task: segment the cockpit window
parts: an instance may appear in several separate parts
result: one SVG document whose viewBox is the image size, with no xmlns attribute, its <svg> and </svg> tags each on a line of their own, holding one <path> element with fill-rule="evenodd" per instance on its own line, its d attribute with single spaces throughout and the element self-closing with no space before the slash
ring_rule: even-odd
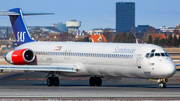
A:
<svg viewBox="0 0 180 101">
<path fill-rule="evenodd" d="M 161 53 L 161 56 L 166 56 L 165 53 Z"/>
<path fill-rule="evenodd" d="M 168 57 L 169 57 L 169 54 L 167 53 L 164 54 Z"/>
<path fill-rule="evenodd" d="M 150 53 L 146 53 L 146 56 L 144 56 L 148 58 Z"/>
<path fill-rule="evenodd" d="M 153 48 L 151 52 L 155 52 L 155 48 L 154 50 Z"/>
<path fill-rule="evenodd" d="M 155 53 L 155 56 L 161 56 L 160 53 Z"/>
<path fill-rule="evenodd" d="M 161 57 L 159 56 L 165 57 L 169 57 L 169 54 L 167 52 L 163 53 L 156 53 L 152 52 L 150 53 L 146 53 L 145 57 L 148 58 L 155 57 L 153 56 L 157 57 Z"/>
<path fill-rule="evenodd" d="M 154 53 L 151 53 L 150 56 L 150 58 L 154 56 Z"/>
</svg>

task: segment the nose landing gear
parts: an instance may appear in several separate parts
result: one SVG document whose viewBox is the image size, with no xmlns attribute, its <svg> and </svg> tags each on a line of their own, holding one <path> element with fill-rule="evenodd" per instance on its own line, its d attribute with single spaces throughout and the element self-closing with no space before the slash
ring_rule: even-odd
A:
<svg viewBox="0 0 180 101">
<path fill-rule="evenodd" d="M 168 79 L 160 79 L 159 78 L 158 83 L 159 81 L 158 88 L 166 88 L 166 83 L 164 83 L 168 81 Z"/>
<path fill-rule="evenodd" d="M 161 82 L 158 84 L 158 88 L 166 88 L 166 83 L 165 82 Z"/>
</svg>

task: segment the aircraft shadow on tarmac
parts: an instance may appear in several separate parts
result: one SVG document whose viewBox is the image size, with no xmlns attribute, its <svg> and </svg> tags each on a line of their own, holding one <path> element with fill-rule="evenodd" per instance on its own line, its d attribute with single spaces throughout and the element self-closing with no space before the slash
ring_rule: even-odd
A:
<svg viewBox="0 0 180 101">
<path fill-rule="evenodd" d="M 22 73 L 9 73 L 2 75 L 0 75 L 0 86 L 47 86 L 46 81 L 47 80 L 41 80 L 27 79 L 30 78 L 43 78 L 48 74 L 44 73 L 26 73 L 20 72 Z M 102 85 L 101 87 L 122 87 L 139 88 L 156 88 L 158 87 L 158 83 L 155 81 L 151 81 L 138 79 L 132 80 L 134 79 L 128 79 L 125 81 L 123 81 L 116 79 L 105 78 L 107 79 L 103 79 Z M 86 76 L 85 80 L 69 80 L 70 77 L 63 77 L 60 79 L 60 83 L 59 87 L 66 87 L 64 86 L 71 87 L 81 87 L 79 86 L 86 87 L 90 87 L 89 85 L 89 81 L 87 77 Z M 169 82 L 171 83 L 167 83 L 167 85 L 166 89 L 171 88 L 180 88 L 180 83 L 178 82 Z M 20 78 L 27 78 L 22 80 Z M 98 86 L 94 86 L 96 87 L 100 88 Z M 54 87 L 53 85 L 52 87 Z"/>
</svg>

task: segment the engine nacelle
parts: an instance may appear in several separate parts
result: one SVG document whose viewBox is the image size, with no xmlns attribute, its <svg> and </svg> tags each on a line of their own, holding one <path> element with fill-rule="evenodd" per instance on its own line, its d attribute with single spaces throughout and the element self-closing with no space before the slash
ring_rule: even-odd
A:
<svg viewBox="0 0 180 101">
<path fill-rule="evenodd" d="M 30 49 L 18 49 L 20 50 L 15 50 L 10 52 L 6 54 L 6 61 L 12 64 L 21 65 L 29 64 L 30 63 L 34 61 L 35 60 L 35 56 L 34 52 Z"/>
</svg>

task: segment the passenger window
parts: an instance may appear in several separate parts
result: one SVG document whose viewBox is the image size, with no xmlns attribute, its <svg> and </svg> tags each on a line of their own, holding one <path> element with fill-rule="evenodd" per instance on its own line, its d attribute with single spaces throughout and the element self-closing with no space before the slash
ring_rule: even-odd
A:
<svg viewBox="0 0 180 101">
<path fill-rule="evenodd" d="M 160 56 L 160 53 L 155 53 L 155 56 Z"/>
<path fill-rule="evenodd" d="M 154 56 L 154 53 L 151 53 L 150 56 L 150 58 Z"/>
<path fill-rule="evenodd" d="M 108 54 L 108 57 L 111 58 L 111 54 Z"/>
<path fill-rule="evenodd" d="M 145 57 L 149 58 L 147 57 L 149 57 L 149 53 L 147 53 Z"/>
</svg>

